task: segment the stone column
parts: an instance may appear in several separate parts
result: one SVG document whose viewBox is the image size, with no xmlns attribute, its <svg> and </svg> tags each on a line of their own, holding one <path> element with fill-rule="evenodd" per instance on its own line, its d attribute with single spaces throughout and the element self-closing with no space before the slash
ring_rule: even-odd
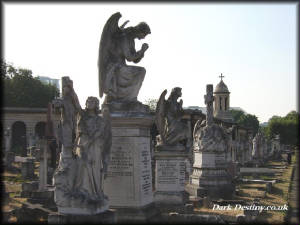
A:
<svg viewBox="0 0 300 225">
<path fill-rule="evenodd" d="M 184 206 L 187 202 L 189 197 L 185 189 L 185 181 L 186 165 L 186 161 L 188 157 L 188 153 L 184 146 L 175 146 L 176 148 L 169 146 L 157 146 L 155 154 L 155 193 L 154 195 L 155 203 L 160 209 L 168 211 L 173 210 L 177 211 L 184 210 Z"/>
<path fill-rule="evenodd" d="M 111 159 L 108 168 L 107 176 L 104 182 L 104 193 L 109 196 L 110 208 L 117 209 L 116 213 L 119 220 L 133 219 L 138 220 L 145 220 L 148 216 L 152 216 L 149 210 L 153 205 L 152 174 L 151 166 L 150 143 L 151 139 L 150 134 L 150 129 L 153 123 L 154 117 L 147 113 L 123 112 L 118 112 L 114 113 L 111 113 L 112 135 Z"/>
</svg>

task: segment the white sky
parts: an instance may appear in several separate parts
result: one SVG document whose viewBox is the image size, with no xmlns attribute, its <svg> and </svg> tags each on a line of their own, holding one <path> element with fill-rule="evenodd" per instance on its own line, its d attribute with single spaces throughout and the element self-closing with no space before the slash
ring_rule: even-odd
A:
<svg viewBox="0 0 300 225">
<path fill-rule="evenodd" d="M 142 43 L 146 42 L 150 45 L 144 57 L 138 65 L 147 68 L 146 76 L 140 91 L 138 99 L 142 102 L 149 98 L 158 98 L 164 89 L 168 89 L 168 93 L 176 86 L 182 87 L 183 106 L 204 106 L 204 97 L 207 84 L 217 85 L 220 79 L 218 76 L 223 73 L 225 82 L 229 88 L 231 101 L 230 106 L 243 108 L 246 112 L 256 115 L 261 122 L 265 122 L 274 115 L 284 116 L 292 110 L 297 110 L 297 49 L 296 4 L 271 3 L 265 4 L 259 3 L 192 3 L 187 4 L 171 3 L 158 4 L 152 3 L 115 3 L 111 4 L 103 3 L 67 4 L 47 3 L 4 3 L 4 50 L 3 54 L 6 61 L 16 66 L 32 70 L 34 75 L 46 76 L 59 79 L 63 76 L 70 76 L 74 83 L 74 87 L 82 106 L 88 96 L 99 96 L 97 63 L 99 43 L 102 30 L 108 18 L 115 12 L 121 12 L 120 26 L 125 20 L 131 20 L 127 26 L 133 26 L 142 21 L 147 22 L 151 29 L 151 34 L 141 41 L 137 40 L 136 46 L 138 51 Z"/>
</svg>

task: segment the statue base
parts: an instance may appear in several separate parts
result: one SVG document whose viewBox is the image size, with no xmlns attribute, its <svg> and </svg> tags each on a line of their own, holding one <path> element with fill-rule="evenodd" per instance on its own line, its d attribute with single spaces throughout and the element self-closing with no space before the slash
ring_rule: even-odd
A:
<svg viewBox="0 0 300 225">
<path fill-rule="evenodd" d="M 149 204 L 142 207 L 131 207 L 125 208 L 127 207 L 117 208 L 115 210 L 116 218 L 116 222 L 119 223 L 145 223 L 150 222 L 159 215 L 159 211 L 156 207 L 154 203 Z"/>
<path fill-rule="evenodd" d="M 152 183 L 151 158 L 150 151 L 150 129 L 153 123 L 153 116 L 147 113 L 125 112 L 120 112 L 118 113 L 111 113 L 112 137 L 112 144 L 110 157 L 110 161 L 107 172 L 107 176 L 104 182 L 104 193 L 109 197 L 110 208 L 126 208 L 131 207 L 136 208 L 145 206 L 153 202 Z"/>
<path fill-rule="evenodd" d="M 106 107 L 107 108 L 108 108 L 111 113 L 118 112 L 136 112 L 149 113 L 150 111 L 150 109 L 148 105 L 145 105 L 138 101 L 127 101 L 123 102 L 117 101 L 112 101 L 110 102 L 104 103 L 102 104 L 102 108 Z"/>
<path fill-rule="evenodd" d="M 67 215 L 59 213 L 57 214 L 49 214 L 48 217 L 48 224 L 81 224 L 90 223 L 105 224 L 109 224 L 116 223 L 115 212 L 111 210 L 107 210 L 107 211 L 94 215 Z"/>
<path fill-rule="evenodd" d="M 69 215 L 93 215 L 101 213 L 107 211 L 109 208 L 109 202 L 107 198 L 104 194 L 101 197 L 97 195 L 90 196 L 88 195 L 83 195 L 79 192 L 70 188 L 72 183 L 76 174 L 77 168 L 77 164 L 76 160 L 71 153 L 71 149 L 63 149 L 61 156 L 59 166 L 55 173 L 53 177 L 54 183 L 54 200 L 56 204 L 59 213 Z"/>
<path fill-rule="evenodd" d="M 94 215 L 105 212 L 106 211 L 109 209 L 108 204 L 106 206 L 100 207 L 94 207 L 96 208 L 88 207 L 69 207 L 58 207 L 58 211 L 62 214 L 79 215 Z"/>
</svg>

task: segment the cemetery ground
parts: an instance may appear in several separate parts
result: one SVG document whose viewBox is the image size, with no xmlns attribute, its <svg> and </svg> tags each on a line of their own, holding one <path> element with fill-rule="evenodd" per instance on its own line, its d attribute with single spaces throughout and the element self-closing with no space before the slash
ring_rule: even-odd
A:
<svg viewBox="0 0 300 225">
<path fill-rule="evenodd" d="M 254 222 L 274 224 L 289 222 L 294 223 L 297 221 L 298 215 L 294 215 L 293 220 L 290 219 L 290 212 L 298 208 L 297 197 L 297 187 L 292 187 L 298 183 L 292 182 L 293 178 L 299 179 L 296 175 L 292 176 L 297 170 L 299 153 L 297 151 L 292 157 L 292 162 L 290 166 L 284 161 L 270 161 L 263 167 L 275 168 L 276 171 L 274 175 L 261 175 L 241 176 L 236 185 L 236 193 L 232 202 L 237 201 L 233 204 L 229 203 L 233 206 L 239 202 L 240 199 L 245 204 L 249 204 L 249 202 L 256 202 L 256 205 L 263 206 L 283 206 L 284 204 L 288 205 L 289 211 L 284 210 L 280 211 L 275 210 L 261 211 L 256 218 Z M 238 214 L 243 214 L 243 210 L 213 210 L 212 206 L 214 202 L 208 208 L 202 207 L 194 210 L 201 213 L 217 214 L 221 216 L 225 221 L 234 223 Z M 267 190 L 267 184 L 242 182 L 241 178 L 248 179 L 252 179 L 268 181 L 276 180 L 276 182 L 272 185 L 271 190 Z M 291 188 L 295 192 L 290 192 Z M 227 205 L 226 200 L 223 205 Z"/>
<path fill-rule="evenodd" d="M 240 215 L 244 215 L 246 212 L 242 210 L 213 210 L 213 204 L 226 205 L 230 204 L 234 207 L 235 204 L 247 205 L 254 201 L 256 205 L 271 206 L 288 205 L 289 210 L 275 211 L 277 210 L 262 211 L 255 216 L 255 222 L 274 224 L 288 222 L 296 223 L 298 218 L 295 212 L 298 212 L 297 199 L 297 183 L 299 179 L 297 171 L 298 167 L 298 152 L 292 156 L 292 162 L 289 166 L 285 160 L 278 161 L 274 160 L 268 161 L 264 166 L 275 170 L 274 174 L 261 175 L 257 174 L 244 176 L 240 176 L 236 184 L 236 193 L 232 200 L 214 201 L 206 203 L 194 203 L 194 209 L 193 214 L 217 215 L 221 217 L 224 221 L 232 224 L 237 223 L 237 219 Z M 39 162 L 35 162 L 35 178 L 31 179 L 24 179 L 21 175 L 20 163 L 14 162 L 13 164 L 14 170 L 4 170 L 2 177 L 5 193 L 2 203 L 2 208 L 3 222 L 24 222 L 47 223 L 48 214 L 57 211 L 52 207 L 48 207 L 48 202 L 31 202 L 29 198 L 21 197 L 22 187 L 22 183 L 29 182 L 33 180 L 38 180 Z M 260 180 L 268 181 L 277 180 L 273 183 L 271 188 L 265 183 L 245 182 L 241 179 Z"/>
</svg>

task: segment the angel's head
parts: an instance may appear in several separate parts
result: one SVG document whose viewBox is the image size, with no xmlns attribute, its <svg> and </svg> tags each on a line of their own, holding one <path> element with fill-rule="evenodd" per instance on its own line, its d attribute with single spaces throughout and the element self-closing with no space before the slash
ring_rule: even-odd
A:
<svg viewBox="0 0 300 225">
<path fill-rule="evenodd" d="M 178 98 L 182 96 L 182 92 L 180 91 L 183 90 L 179 87 L 176 87 L 172 89 L 170 96 L 172 96 L 177 99 Z"/>
<path fill-rule="evenodd" d="M 95 113 L 98 113 L 99 111 L 99 101 L 97 97 L 94 97 L 90 96 L 86 101 L 86 110 L 94 110 Z"/>
<path fill-rule="evenodd" d="M 148 23 L 142 22 L 140 23 L 134 27 L 136 36 L 139 39 L 144 39 L 146 35 L 147 36 L 148 34 L 152 34 L 151 33 L 150 27 L 146 24 Z"/>
<path fill-rule="evenodd" d="M 73 90 L 73 81 L 67 76 L 63 77 L 62 78 L 62 95 L 65 96 L 70 95 Z"/>
</svg>

